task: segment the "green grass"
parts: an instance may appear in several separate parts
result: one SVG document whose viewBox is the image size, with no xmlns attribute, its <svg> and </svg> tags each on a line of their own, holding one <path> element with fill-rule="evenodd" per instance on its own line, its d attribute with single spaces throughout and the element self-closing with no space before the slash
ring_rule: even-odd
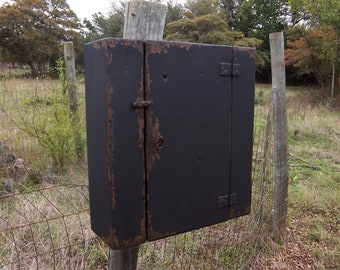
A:
<svg viewBox="0 0 340 270">
<path fill-rule="evenodd" d="M 291 262 L 294 252 L 289 250 L 290 246 L 300 246 L 295 251 L 301 253 L 300 261 L 305 261 L 306 270 L 309 264 L 318 269 L 340 269 L 340 148 L 340 106 L 339 99 L 330 99 L 321 95 L 316 88 L 293 88 L 287 87 L 287 112 L 289 133 L 290 173 L 288 221 L 289 227 L 289 237 L 286 244 L 286 248 L 282 251 L 277 247 L 273 247 L 270 251 L 271 256 L 267 254 L 259 258 L 268 262 L 266 269 L 270 269 L 274 264 L 279 264 L 282 268 L 297 269 L 295 264 Z M 266 106 L 266 102 L 270 100 L 271 86 L 260 85 L 256 90 L 264 92 L 260 96 L 265 96 L 267 100 L 260 106 Z"/>
</svg>

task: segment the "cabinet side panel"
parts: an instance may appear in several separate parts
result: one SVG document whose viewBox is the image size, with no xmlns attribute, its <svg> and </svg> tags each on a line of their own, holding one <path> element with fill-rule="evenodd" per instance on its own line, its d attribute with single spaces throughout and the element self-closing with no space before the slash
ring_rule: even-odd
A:
<svg viewBox="0 0 340 270">
<path fill-rule="evenodd" d="M 233 77 L 232 127 L 231 179 L 230 192 L 232 194 L 236 194 L 236 199 L 234 204 L 232 204 L 229 213 L 229 218 L 233 218 L 248 214 L 250 213 L 251 199 L 251 174 L 252 160 L 253 138 L 254 104 L 255 76 L 255 49 L 249 48 L 241 48 L 235 47 L 233 50 L 233 63 L 239 63 L 239 76 Z"/>
</svg>

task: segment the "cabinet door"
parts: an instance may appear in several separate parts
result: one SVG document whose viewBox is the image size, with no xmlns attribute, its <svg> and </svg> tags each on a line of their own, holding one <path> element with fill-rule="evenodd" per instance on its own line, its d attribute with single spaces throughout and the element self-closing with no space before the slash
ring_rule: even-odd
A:
<svg viewBox="0 0 340 270">
<path fill-rule="evenodd" d="M 167 42 L 146 42 L 145 47 L 145 86 L 146 98 L 153 103 L 146 111 L 147 196 L 147 229 L 148 241 L 214 224 L 228 219 L 229 206 L 227 201 L 230 191 L 231 142 L 232 118 L 232 100 L 233 92 L 232 77 L 221 74 L 221 64 L 226 63 L 230 64 L 233 60 L 233 51 L 231 47 Z"/>
<path fill-rule="evenodd" d="M 146 239 L 145 220 L 144 144 L 144 108 L 134 108 L 131 104 L 136 101 L 144 98 L 143 82 L 144 50 L 143 42 L 114 39 L 104 39 L 85 45 L 85 54 L 86 98 L 88 161 L 90 200 L 91 222 L 92 229 L 99 236 L 113 249 L 119 249 L 143 243 Z"/>
</svg>

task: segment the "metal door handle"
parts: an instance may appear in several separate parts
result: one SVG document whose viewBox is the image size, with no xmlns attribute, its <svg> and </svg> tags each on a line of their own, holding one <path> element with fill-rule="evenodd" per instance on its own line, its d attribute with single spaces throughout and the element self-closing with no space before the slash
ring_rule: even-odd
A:
<svg viewBox="0 0 340 270">
<path fill-rule="evenodd" d="M 133 103 L 132 102 L 132 107 L 137 108 L 145 108 L 149 107 L 152 103 L 152 101 L 148 101 L 144 100 L 142 101 L 137 101 Z"/>
</svg>

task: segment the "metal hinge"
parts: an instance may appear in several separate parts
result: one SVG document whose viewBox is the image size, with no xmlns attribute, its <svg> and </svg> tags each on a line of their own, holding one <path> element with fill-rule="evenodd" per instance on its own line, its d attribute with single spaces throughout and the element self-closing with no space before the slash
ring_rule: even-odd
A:
<svg viewBox="0 0 340 270">
<path fill-rule="evenodd" d="M 220 76 L 239 76 L 240 74 L 240 64 L 238 63 L 220 63 Z"/>
<path fill-rule="evenodd" d="M 217 198 L 217 204 L 219 209 L 228 207 L 236 204 L 237 202 L 237 193 L 234 193 L 234 194 L 222 196 Z"/>
</svg>

